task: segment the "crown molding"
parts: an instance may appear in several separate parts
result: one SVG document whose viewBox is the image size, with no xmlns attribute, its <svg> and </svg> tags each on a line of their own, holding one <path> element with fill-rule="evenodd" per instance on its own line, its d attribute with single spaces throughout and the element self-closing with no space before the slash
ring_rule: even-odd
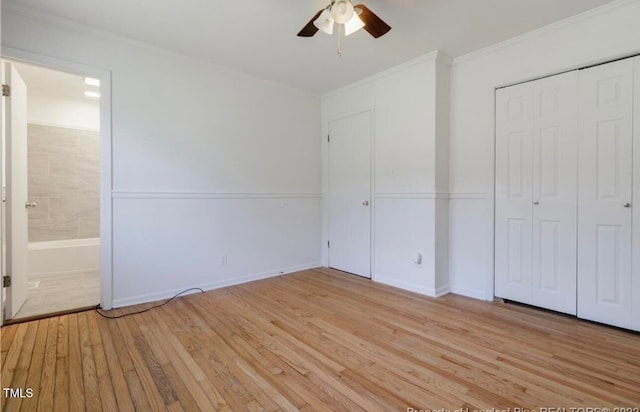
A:
<svg viewBox="0 0 640 412">
<path fill-rule="evenodd" d="M 354 88 L 360 87 L 393 74 L 397 73 L 417 65 L 429 62 L 434 62 L 447 65 L 451 65 L 452 59 L 441 51 L 439 50 L 435 50 L 428 53 L 395 66 L 372 75 L 345 86 L 339 88 L 326 93 L 322 94 L 322 99 L 328 98 L 337 95 Z"/>
<path fill-rule="evenodd" d="M 567 18 L 506 40 L 460 56 L 453 59 L 451 65 L 454 66 L 483 57 L 497 52 L 503 49 L 516 45 L 545 34 L 559 30 L 583 21 L 592 19 L 599 16 L 612 12 L 621 8 L 639 4 L 639 0 L 617 0 Z"/>
</svg>

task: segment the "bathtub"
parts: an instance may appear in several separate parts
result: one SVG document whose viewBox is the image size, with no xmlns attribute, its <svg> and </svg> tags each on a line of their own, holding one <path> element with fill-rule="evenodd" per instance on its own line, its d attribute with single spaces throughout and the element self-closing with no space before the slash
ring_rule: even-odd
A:
<svg viewBox="0 0 640 412">
<path fill-rule="evenodd" d="M 89 238 L 87 239 L 76 239 L 52 241 L 36 242 L 29 243 L 28 248 L 29 271 L 30 275 L 54 275 L 64 273 L 84 271 L 92 271 L 99 270 L 100 262 L 100 238 Z"/>
</svg>

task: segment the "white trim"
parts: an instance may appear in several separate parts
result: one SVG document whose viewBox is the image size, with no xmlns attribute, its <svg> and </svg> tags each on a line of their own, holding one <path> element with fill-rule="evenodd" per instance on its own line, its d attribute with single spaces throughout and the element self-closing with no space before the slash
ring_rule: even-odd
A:
<svg viewBox="0 0 640 412">
<path fill-rule="evenodd" d="M 452 200 L 485 200 L 489 198 L 489 194 L 488 193 L 474 192 L 470 192 L 466 193 L 462 192 L 457 192 L 459 193 L 450 193 L 449 195 L 449 199 Z"/>
<path fill-rule="evenodd" d="M 426 199 L 449 200 L 450 194 L 446 192 L 380 192 L 374 194 L 374 198 L 381 199 Z"/>
<path fill-rule="evenodd" d="M 453 60 L 448 56 L 438 49 L 403 63 L 399 64 L 387 69 L 345 86 L 333 90 L 321 95 L 322 99 L 329 98 L 354 88 L 362 86 L 388 76 L 405 70 L 413 66 L 427 62 L 438 61 L 447 65 L 451 65 Z"/>
<path fill-rule="evenodd" d="M 451 293 L 472 298 L 481 300 L 490 301 L 494 300 L 493 296 L 487 293 L 487 291 L 476 289 L 471 289 L 463 287 L 451 286 L 449 288 Z"/>
<path fill-rule="evenodd" d="M 112 235 L 112 199 L 111 195 L 112 187 L 112 129 L 111 106 L 111 71 L 57 58 L 6 46 L 2 46 L 2 57 L 59 70 L 98 78 L 101 82 L 100 91 L 101 95 L 100 104 L 100 232 L 101 236 L 100 249 L 101 283 L 100 290 L 102 307 L 108 309 L 112 307 L 113 286 Z"/>
<path fill-rule="evenodd" d="M 440 297 L 446 295 L 450 293 L 450 288 L 447 284 L 446 286 L 442 286 L 436 289 L 435 290 L 435 297 Z"/>
<path fill-rule="evenodd" d="M 406 282 L 400 281 L 396 279 L 389 277 L 382 276 L 376 275 L 372 280 L 379 283 L 395 287 L 424 295 L 435 298 L 448 294 L 450 290 L 448 286 L 442 286 L 436 289 L 426 287 L 422 284 L 417 284 Z"/>
<path fill-rule="evenodd" d="M 257 192 L 241 193 L 202 192 L 147 192 L 125 191 L 113 191 L 112 194 L 113 199 L 319 199 L 323 197 L 321 193 L 261 193 Z"/>
<path fill-rule="evenodd" d="M 48 127 L 53 127 L 69 129 L 75 130 L 86 131 L 99 132 L 100 129 L 85 127 L 74 125 L 58 123 L 53 123 L 37 121 L 29 121 L 28 124 L 31 125 L 41 126 Z"/>
<path fill-rule="evenodd" d="M 342 120 L 346 118 L 361 114 L 368 112 L 373 113 L 374 106 L 364 108 L 345 111 L 338 113 L 334 113 L 332 117 L 327 121 L 327 134 L 330 135 L 329 128 L 329 124 L 335 121 Z M 373 126 L 373 119 L 372 124 Z"/>
<path fill-rule="evenodd" d="M 278 270 L 273 270 L 252 274 L 206 283 L 193 285 L 176 289 L 172 289 L 154 293 L 134 296 L 132 297 L 114 300 L 113 304 L 113 308 L 119 308 L 136 304 L 147 303 L 170 298 L 183 291 L 190 288 L 200 288 L 207 291 L 242 284 L 253 281 L 279 276 L 290 273 L 321 267 L 320 262 L 309 262 L 311 263 L 286 268 Z M 183 296 L 194 293 L 198 293 L 198 291 L 193 291 L 184 294 Z"/>
<path fill-rule="evenodd" d="M 504 49 L 524 42 L 532 38 L 567 27 L 582 21 L 591 19 L 603 14 L 615 11 L 619 8 L 637 4 L 637 0 L 617 0 L 567 18 L 506 40 L 460 56 L 453 59 L 451 65 L 453 66 L 477 59 L 484 56 L 495 53 Z M 611 61 L 611 58 L 606 59 Z"/>
</svg>

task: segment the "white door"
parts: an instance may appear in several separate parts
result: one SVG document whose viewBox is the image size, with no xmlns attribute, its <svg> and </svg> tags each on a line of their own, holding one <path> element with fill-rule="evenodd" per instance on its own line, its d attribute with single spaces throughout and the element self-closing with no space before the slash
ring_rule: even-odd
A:
<svg viewBox="0 0 640 412">
<path fill-rule="evenodd" d="M 531 255 L 532 223 L 532 125 L 533 83 L 529 82 L 496 91 L 496 144 L 495 231 L 495 296 L 526 303 L 532 303 Z"/>
<path fill-rule="evenodd" d="M 638 206 L 640 203 L 640 173 L 640 57 L 635 57 L 634 62 L 634 130 L 633 134 L 634 160 L 634 185 L 632 205 L 636 206 L 633 210 L 633 236 L 632 243 L 633 247 L 632 268 L 632 290 L 631 294 L 636 297 L 632 301 L 632 314 L 633 322 L 632 329 L 640 331 L 640 290 L 640 216 Z"/>
<path fill-rule="evenodd" d="M 371 120 L 369 111 L 333 121 L 329 123 L 329 209 L 329 266 L 333 268 L 370 278 L 371 274 L 371 205 Z"/>
<path fill-rule="evenodd" d="M 6 169 L 7 173 L 7 200 L 6 204 L 7 234 L 6 255 L 7 259 L 6 272 L 11 278 L 11 286 L 7 289 L 6 318 L 13 318 L 25 302 L 28 291 L 28 237 L 28 219 L 26 206 L 27 200 L 27 90 L 24 82 L 14 67 L 9 63 L 5 63 L 5 80 L 10 88 L 10 97 L 4 97 L 6 110 L 6 139 L 7 161 Z"/>
<path fill-rule="evenodd" d="M 577 100 L 578 72 L 574 71 L 534 81 L 533 138 L 533 194 L 532 245 L 532 304 L 557 311 L 576 315 L 576 293 L 577 207 Z"/>
<path fill-rule="evenodd" d="M 579 182 L 578 237 L 578 317 L 623 327 L 632 327 L 631 228 L 632 216 L 632 119 L 633 61 L 629 59 L 582 70 L 580 74 Z"/>
</svg>

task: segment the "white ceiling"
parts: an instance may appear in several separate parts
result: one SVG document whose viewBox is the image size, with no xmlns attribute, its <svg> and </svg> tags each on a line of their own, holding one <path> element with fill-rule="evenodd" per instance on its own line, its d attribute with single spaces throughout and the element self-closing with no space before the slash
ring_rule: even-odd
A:
<svg viewBox="0 0 640 412">
<path fill-rule="evenodd" d="M 4 0 L 3 4 L 28 8 L 144 42 L 250 74 L 316 93 L 326 92 L 437 49 L 452 57 L 457 57 L 607 3 L 613 0 L 354 0 L 366 5 L 393 28 L 388 34 L 376 40 L 363 30 L 343 39 L 343 57 L 336 56 L 337 38 L 318 32 L 313 38 L 300 38 L 295 35 L 316 12 L 325 6 L 329 0 L 166 0 L 145 1 L 119 0 Z"/>
</svg>

